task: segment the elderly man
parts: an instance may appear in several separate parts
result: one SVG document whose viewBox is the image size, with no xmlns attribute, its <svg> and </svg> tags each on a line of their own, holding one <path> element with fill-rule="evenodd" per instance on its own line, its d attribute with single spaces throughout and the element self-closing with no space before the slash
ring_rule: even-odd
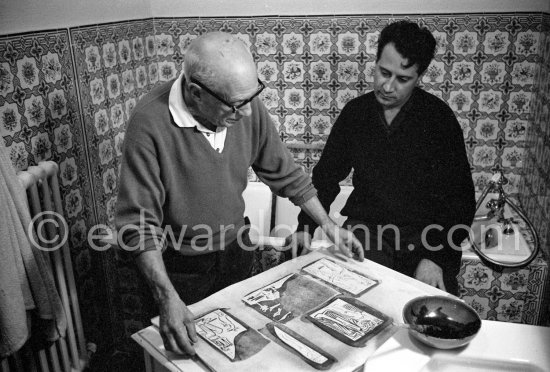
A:
<svg viewBox="0 0 550 372">
<path fill-rule="evenodd" d="M 374 75 L 374 90 L 349 102 L 344 108 L 334 125 L 320 159 L 313 171 L 313 182 L 323 206 L 328 208 L 339 192 L 339 183 L 353 170 L 353 191 L 341 213 L 348 217 L 345 226 L 352 230 L 366 248 L 365 257 L 454 294 L 458 294 L 457 276 L 461 258 L 460 242 L 467 236 L 467 228 L 471 225 L 475 209 L 474 189 L 460 126 L 450 108 L 441 100 L 416 86 L 434 56 L 436 42 L 431 33 L 412 22 L 401 21 L 389 25 L 382 30 L 378 43 L 377 58 Z M 301 247 L 309 248 L 310 234 L 317 225 L 310 217 L 301 212 L 297 232 L 292 239 Z"/>
<path fill-rule="evenodd" d="M 138 103 L 129 121 L 125 140 L 115 223 L 122 237 L 121 247 L 135 251 L 138 266 L 148 282 L 160 311 L 160 332 L 167 350 L 194 355 L 193 343 L 197 341 L 193 314 L 186 306 L 250 275 L 253 257 L 246 229 L 242 193 L 247 183 L 247 170 L 251 166 L 259 177 L 276 194 L 287 197 L 309 215 L 318 224 L 346 255 L 351 256 L 355 251 L 359 260 L 363 257 L 361 244 L 349 231 L 339 228 L 328 216 L 318 200 L 310 179 L 293 160 L 291 154 L 282 143 L 265 107 L 258 97 L 264 86 L 257 76 L 256 66 L 248 49 L 239 39 L 226 33 L 216 32 L 203 35 L 191 43 L 186 54 L 182 75 L 177 79 L 155 88 Z"/>
</svg>

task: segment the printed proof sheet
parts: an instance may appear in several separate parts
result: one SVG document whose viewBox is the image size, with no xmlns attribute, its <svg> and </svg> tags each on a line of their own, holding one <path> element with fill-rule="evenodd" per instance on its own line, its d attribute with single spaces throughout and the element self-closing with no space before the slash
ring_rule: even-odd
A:
<svg viewBox="0 0 550 372">
<path fill-rule="evenodd" d="M 322 258 L 302 268 L 302 271 L 324 282 L 337 289 L 345 292 L 355 297 L 359 296 L 379 283 L 378 281 L 364 275 L 351 270 L 327 258 Z"/>
</svg>

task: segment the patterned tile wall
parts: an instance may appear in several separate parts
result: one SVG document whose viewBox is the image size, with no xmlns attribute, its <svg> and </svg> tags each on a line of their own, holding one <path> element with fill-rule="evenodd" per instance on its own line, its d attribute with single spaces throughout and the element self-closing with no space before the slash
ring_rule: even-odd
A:
<svg viewBox="0 0 550 372">
<path fill-rule="evenodd" d="M 549 83 L 550 75 L 550 14 L 543 14 L 542 21 L 539 54 L 539 61 L 534 80 L 532 114 L 532 122 L 527 133 L 527 139 L 525 155 L 524 175 L 521 180 L 520 189 L 520 198 L 528 216 L 533 222 L 539 234 L 542 250 L 547 260 L 550 258 L 550 111 L 550 87 Z M 546 291 L 544 301 L 547 307 L 546 314 L 550 314 L 550 291 Z M 543 324 L 550 326 L 550 317 L 547 317 Z M 550 285 L 550 278 L 547 278 L 547 289 Z"/>
<path fill-rule="evenodd" d="M 88 141 L 87 145 L 93 178 L 92 186 L 97 205 L 98 222 L 112 225 L 117 188 L 118 170 L 120 166 L 121 147 L 124 139 L 126 121 L 131 111 L 140 97 L 150 90 L 151 85 L 158 81 L 154 62 L 155 58 L 154 36 L 146 36 L 154 34 L 152 20 L 145 20 L 122 23 L 76 28 L 70 30 L 77 74 L 76 78 L 80 91 L 84 127 Z"/>
<path fill-rule="evenodd" d="M 0 130 L 16 167 L 22 169 L 41 159 L 53 159 L 60 163 L 65 210 L 70 219 L 71 234 L 79 288 L 87 329 L 106 329 L 103 342 L 126 345 L 127 336 L 144 325 L 146 304 L 141 303 L 141 288 L 128 260 L 113 250 L 100 253 L 86 249 L 85 233 L 93 223 L 112 224 L 121 147 L 128 115 L 138 99 L 153 86 L 178 76 L 188 42 L 205 31 L 221 30 L 238 34 L 250 47 L 257 63 L 260 77 L 268 86 L 261 96 L 283 138 L 298 161 L 309 173 L 318 160 L 332 124 L 348 100 L 372 89 L 377 38 L 381 29 L 398 18 L 387 15 L 361 16 L 191 18 L 139 20 L 73 28 L 69 30 L 0 37 Z M 402 16 L 428 26 L 438 41 L 437 55 L 422 81 L 424 88 L 446 100 L 455 111 L 461 124 L 476 186 L 481 190 L 494 171 L 502 169 L 512 182 L 507 191 L 518 192 L 544 235 L 548 228 L 548 165 L 548 91 L 549 59 L 548 14 L 469 14 Z"/>
<path fill-rule="evenodd" d="M 484 264 L 478 259 L 463 259 L 459 275 L 460 297 L 477 311 L 482 319 L 531 324 L 545 324 L 547 315 L 545 308 L 545 303 L 542 299 L 544 295 L 545 284 L 548 279 L 548 264 L 539 257 L 526 267 L 521 269 L 514 269 L 494 270 Z"/>
<path fill-rule="evenodd" d="M 78 99 L 78 86 L 76 82 L 68 31 L 60 30 L 8 36 L 0 38 L 0 134 L 7 148 L 13 164 L 17 170 L 24 170 L 42 160 L 55 160 L 60 166 L 59 178 L 64 211 L 69 227 L 71 253 L 74 265 L 84 323 L 89 326 L 86 330 L 88 335 L 99 328 L 102 303 L 96 300 L 101 297 L 97 291 L 97 276 L 94 268 L 93 257 L 86 241 L 86 235 L 89 229 L 96 221 L 94 214 L 95 204 L 91 198 L 89 166 L 87 160 L 87 144 Z"/>
<path fill-rule="evenodd" d="M 91 175 L 91 191 L 96 203 L 97 222 L 114 228 L 113 222 L 121 154 L 121 148 L 125 134 L 126 122 L 137 101 L 159 81 L 166 81 L 158 74 L 156 60 L 157 49 L 152 19 L 128 22 L 78 27 L 70 30 L 70 36 L 73 47 L 74 59 L 77 73 L 76 78 L 80 91 L 83 122 L 87 139 L 88 157 Z M 148 324 L 152 314 L 147 309 L 143 299 L 148 298 L 147 289 L 136 272 L 131 259 L 113 248 L 99 253 L 109 305 L 104 307 L 105 323 L 111 333 L 109 341 L 103 340 L 103 347 L 107 341 L 121 352 L 135 349 L 136 345 L 129 339 L 130 335 Z"/>
<path fill-rule="evenodd" d="M 155 19 L 155 29 L 158 45 L 162 45 L 162 51 L 159 55 L 159 68 L 168 78 L 180 73 L 180 64 L 187 41 L 206 31 L 222 30 L 238 34 L 250 47 L 257 62 L 260 78 L 268 84 L 262 97 L 280 131 L 281 138 L 291 146 L 301 148 L 292 150 L 297 161 L 309 172 L 315 166 L 332 124 L 347 101 L 372 89 L 377 40 L 380 30 L 395 18 L 388 16 L 299 17 L 285 18 L 273 17 L 226 19 Z M 455 111 L 463 128 L 465 140 L 476 186 L 481 190 L 495 170 L 502 169 L 511 181 L 508 192 L 516 193 L 523 163 L 525 134 L 528 127 L 533 82 L 539 51 L 541 16 L 529 14 L 483 15 L 430 15 L 405 17 L 427 26 L 434 34 L 438 42 L 437 55 L 421 82 L 425 89 L 444 99 Z"/>
<path fill-rule="evenodd" d="M 534 79 L 532 113 L 532 121 L 527 134 L 524 166 L 525 170 L 520 187 L 520 197 L 528 215 L 533 222 L 539 234 L 542 247 L 546 257 L 550 257 L 550 133 L 550 88 L 549 84 L 550 74 L 550 14 L 543 14 L 542 29 L 540 36 L 539 61 Z"/>
</svg>

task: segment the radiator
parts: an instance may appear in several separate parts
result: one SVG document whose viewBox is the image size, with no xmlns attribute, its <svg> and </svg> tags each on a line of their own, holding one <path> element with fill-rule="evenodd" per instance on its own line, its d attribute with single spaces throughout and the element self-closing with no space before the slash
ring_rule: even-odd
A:
<svg viewBox="0 0 550 372">
<path fill-rule="evenodd" d="M 67 319 L 67 330 L 65 336 L 60 338 L 45 349 L 33 350 L 27 345 L 13 355 L 1 361 L 1 372 L 71 372 L 84 370 L 88 359 L 74 277 L 68 242 L 64 242 L 58 250 L 42 251 L 51 268 L 57 289 L 63 305 Z M 54 161 L 45 161 L 36 166 L 29 167 L 27 171 L 18 172 L 19 179 L 27 191 L 28 202 L 31 216 L 36 216 L 43 212 L 52 211 L 64 216 L 61 200 L 57 175 L 58 167 Z M 44 223 L 47 237 L 51 239 L 56 236 L 64 236 L 69 233 L 65 229 L 66 225 L 59 223 L 57 227 L 51 223 Z M 37 226 L 40 222 L 39 216 L 33 226 Z"/>
</svg>

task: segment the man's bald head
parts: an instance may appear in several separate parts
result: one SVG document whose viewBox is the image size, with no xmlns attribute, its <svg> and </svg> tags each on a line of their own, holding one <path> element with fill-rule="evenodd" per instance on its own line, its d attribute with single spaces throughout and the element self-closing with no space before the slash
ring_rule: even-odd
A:
<svg viewBox="0 0 550 372">
<path fill-rule="evenodd" d="M 191 42 L 185 55 L 184 68 L 185 76 L 189 79 L 194 78 L 206 85 L 212 87 L 228 84 L 233 79 L 252 79 L 256 80 L 256 67 L 252 56 L 246 45 L 239 39 L 233 35 L 222 32 L 212 32 L 204 34 Z"/>
</svg>

